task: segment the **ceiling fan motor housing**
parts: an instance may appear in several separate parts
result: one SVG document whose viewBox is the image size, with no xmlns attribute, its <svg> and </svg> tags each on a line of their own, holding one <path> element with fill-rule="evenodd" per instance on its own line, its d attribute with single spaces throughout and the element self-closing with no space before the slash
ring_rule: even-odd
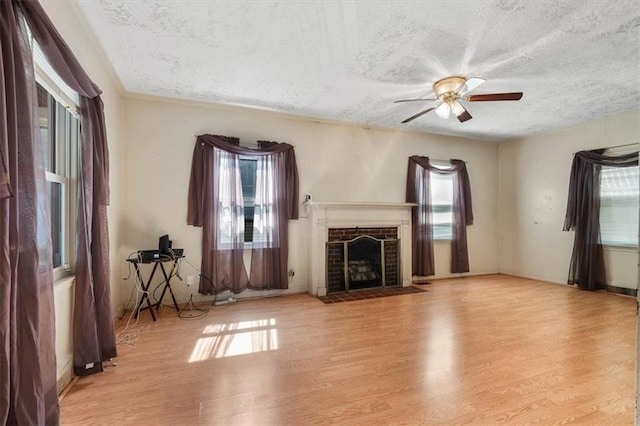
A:
<svg viewBox="0 0 640 426">
<path fill-rule="evenodd" d="M 452 76 L 454 77 L 449 77 L 436 81 L 433 85 L 433 90 L 439 100 L 443 101 L 448 101 L 450 102 L 454 100 L 458 97 L 457 91 L 465 84 L 466 78 L 459 76 Z"/>
</svg>

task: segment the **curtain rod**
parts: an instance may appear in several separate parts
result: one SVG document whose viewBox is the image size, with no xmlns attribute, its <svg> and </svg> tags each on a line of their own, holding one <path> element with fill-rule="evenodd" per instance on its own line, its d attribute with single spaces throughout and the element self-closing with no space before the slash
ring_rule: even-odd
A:
<svg viewBox="0 0 640 426">
<path fill-rule="evenodd" d="M 258 148 L 257 140 L 256 143 L 252 144 L 243 143 L 242 141 L 241 141 L 239 141 L 241 147 L 242 146 L 250 148 Z M 194 137 L 203 136 L 203 134 L 194 133 Z M 292 146 L 293 146 L 295 149 L 296 145 L 290 143 L 288 144 Z M 282 142 L 277 142 L 280 143 Z"/>
<path fill-rule="evenodd" d="M 640 145 L 640 142 L 636 142 L 634 143 L 630 143 L 613 146 L 608 147 L 596 148 L 594 149 L 603 149 L 605 150 L 610 149 L 614 149 L 632 146 L 636 145 Z M 576 152 L 572 153 L 574 154 L 578 153 Z"/>
<path fill-rule="evenodd" d="M 603 148 L 605 149 L 612 149 L 625 147 L 629 146 L 638 145 L 640 144 L 639 142 L 634 142 L 636 143 L 631 143 L 614 146 L 608 147 Z"/>
</svg>

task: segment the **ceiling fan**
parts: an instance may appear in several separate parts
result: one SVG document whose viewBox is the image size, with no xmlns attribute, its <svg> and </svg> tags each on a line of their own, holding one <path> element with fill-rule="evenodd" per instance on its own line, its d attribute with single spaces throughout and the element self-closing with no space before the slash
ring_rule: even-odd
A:
<svg viewBox="0 0 640 426">
<path fill-rule="evenodd" d="M 407 123 L 433 110 L 442 118 L 448 118 L 452 112 L 457 117 L 460 122 L 464 122 L 473 118 L 470 114 L 460 102 L 461 100 L 472 102 L 495 101 L 516 101 L 521 99 L 524 93 L 520 92 L 482 94 L 466 96 L 466 95 L 487 81 L 485 79 L 474 77 L 467 78 L 459 76 L 452 76 L 436 81 L 433 85 L 433 91 L 436 98 L 405 99 L 395 101 L 395 103 L 426 101 L 442 101 L 439 106 L 429 108 L 414 115 L 401 122 Z"/>
</svg>

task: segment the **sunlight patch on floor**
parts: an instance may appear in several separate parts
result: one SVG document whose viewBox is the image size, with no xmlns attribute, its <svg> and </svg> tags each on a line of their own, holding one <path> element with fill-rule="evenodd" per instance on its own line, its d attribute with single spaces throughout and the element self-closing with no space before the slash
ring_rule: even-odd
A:
<svg viewBox="0 0 640 426">
<path fill-rule="evenodd" d="M 208 359 L 228 357 L 270 351 L 278 349 L 278 338 L 275 318 L 261 320 L 245 321 L 233 323 L 207 325 L 202 333 L 208 336 L 198 339 L 192 352 L 189 362 L 200 362 Z"/>
<path fill-rule="evenodd" d="M 424 351 L 427 355 L 424 360 L 424 369 L 423 373 L 425 378 L 423 384 L 429 392 L 436 390 L 443 392 L 447 392 L 458 388 L 456 384 L 459 380 L 459 372 L 457 361 L 460 355 L 456 342 L 459 338 L 456 334 L 456 329 L 455 318 L 447 311 L 441 312 L 431 320 L 429 328 L 424 340 Z"/>
</svg>

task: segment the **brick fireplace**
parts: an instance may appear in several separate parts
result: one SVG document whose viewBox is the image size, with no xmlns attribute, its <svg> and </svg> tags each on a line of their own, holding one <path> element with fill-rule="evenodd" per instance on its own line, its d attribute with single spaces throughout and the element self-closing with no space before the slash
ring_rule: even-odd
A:
<svg viewBox="0 0 640 426">
<path fill-rule="evenodd" d="M 309 290 L 310 294 L 319 295 L 365 288 L 407 286 L 411 284 L 411 208 L 415 204 L 405 203 L 340 203 L 306 202 L 305 206 L 308 214 L 310 231 L 310 255 L 311 280 Z"/>
<path fill-rule="evenodd" d="M 328 233 L 328 241 L 326 245 L 327 261 L 327 293 L 345 292 L 363 289 L 400 286 L 399 269 L 399 241 L 397 237 L 398 231 L 397 227 L 373 227 L 371 228 L 329 228 Z"/>
</svg>

